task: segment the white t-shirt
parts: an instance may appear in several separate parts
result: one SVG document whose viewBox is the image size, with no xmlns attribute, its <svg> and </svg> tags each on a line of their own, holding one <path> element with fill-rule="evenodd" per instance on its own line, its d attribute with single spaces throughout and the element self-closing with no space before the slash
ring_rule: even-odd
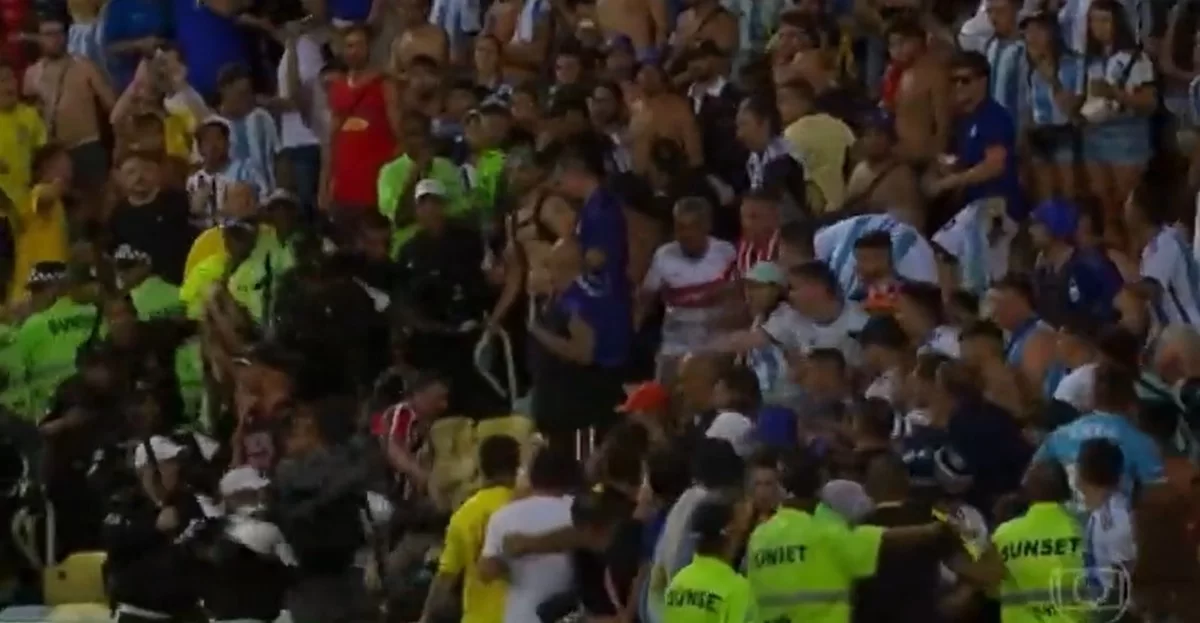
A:
<svg viewBox="0 0 1200 623">
<path fill-rule="evenodd" d="M 642 285 L 643 290 L 660 294 L 666 308 L 662 329 L 662 341 L 660 352 L 665 355 L 681 355 L 709 343 L 715 335 L 716 323 L 724 307 L 719 303 L 713 305 L 713 295 L 726 287 L 736 256 L 734 245 L 711 237 L 705 252 L 700 258 L 693 258 L 684 254 L 678 242 L 670 242 L 658 247 Z"/>
<path fill-rule="evenodd" d="M 312 103 L 311 120 L 313 128 L 306 124 L 298 111 L 288 111 L 279 116 L 281 149 L 319 144 L 326 131 L 330 113 L 324 90 L 319 83 L 319 74 L 324 63 L 321 51 L 321 45 L 312 34 L 304 34 L 297 38 L 295 49 L 297 57 L 297 72 L 300 86 L 305 92 L 305 99 Z M 288 89 L 286 68 L 292 51 L 285 49 L 277 70 L 277 78 L 280 96 L 286 98 L 294 96 Z"/>
<path fill-rule="evenodd" d="M 743 414 L 732 411 L 721 411 L 713 420 L 706 432 L 706 437 L 729 441 L 738 455 L 744 457 L 749 455 L 753 448 L 753 438 L 754 426 L 752 421 Z"/>
<path fill-rule="evenodd" d="M 1162 324 L 1182 323 L 1200 325 L 1200 268 L 1182 233 L 1174 227 L 1165 227 L 1142 249 L 1140 265 L 1140 276 L 1152 279 L 1162 288 L 1159 300 L 1152 306 L 1157 320 Z"/>
<path fill-rule="evenodd" d="M 1133 535 L 1131 516 L 1129 510 L 1129 501 L 1122 495 L 1114 494 L 1101 506 L 1090 513 L 1086 525 L 1087 543 L 1090 547 L 1089 554 L 1096 570 L 1103 570 L 1092 578 L 1106 589 L 1112 588 L 1114 576 L 1106 570 L 1124 566 L 1136 559 L 1136 545 Z"/>
<path fill-rule="evenodd" d="M 1060 380 L 1053 394 L 1053 399 L 1061 401 L 1071 405 L 1082 414 L 1093 410 L 1093 399 L 1095 380 L 1096 363 L 1088 363 L 1072 370 Z"/>
<path fill-rule="evenodd" d="M 861 349 L 855 336 L 864 326 L 869 317 L 856 304 L 846 303 L 837 319 L 827 324 L 819 324 L 802 315 L 789 305 L 784 304 L 777 307 L 762 325 L 761 330 L 775 343 L 787 351 L 797 351 L 805 355 L 815 349 L 836 349 L 842 353 L 848 365 L 852 367 L 857 366 L 861 360 Z"/>
<path fill-rule="evenodd" d="M 816 257 L 827 264 L 837 278 L 844 295 L 848 296 L 854 293 L 859 286 L 853 249 L 857 241 L 864 235 L 879 231 L 887 231 L 892 239 L 893 266 L 897 274 L 907 280 L 937 284 L 937 265 L 932 246 L 917 229 L 887 214 L 868 214 L 850 217 L 821 229 L 814 235 L 814 249 Z"/>
<path fill-rule="evenodd" d="M 557 553 L 527 556 L 506 560 L 509 572 L 509 580 L 504 617 L 505 623 L 525 623 L 538 620 L 537 609 L 547 598 L 569 590 L 573 582 L 573 568 L 568 554 Z M 537 495 L 514 501 L 498 510 L 489 518 L 481 556 L 491 558 L 502 558 L 503 539 L 510 534 L 536 534 L 550 532 L 571 525 L 571 507 L 573 500 L 571 496 L 556 497 Z"/>
</svg>

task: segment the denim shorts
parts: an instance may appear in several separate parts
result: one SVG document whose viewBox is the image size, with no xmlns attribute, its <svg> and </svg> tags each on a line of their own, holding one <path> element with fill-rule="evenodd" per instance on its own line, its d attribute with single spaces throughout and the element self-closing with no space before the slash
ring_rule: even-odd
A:
<svg viewBox="0 0 1200 623">
<path fill-rule="evenodd" d="M 1117 165 L 1141 165 L 1149 161 L 1152 151 L 1148 121 L 1143 118 L 1123 118 L 1085 127 L 1083 131 L 1083 156 L 1085 161 L 1099 163 Z"/>
</svg>

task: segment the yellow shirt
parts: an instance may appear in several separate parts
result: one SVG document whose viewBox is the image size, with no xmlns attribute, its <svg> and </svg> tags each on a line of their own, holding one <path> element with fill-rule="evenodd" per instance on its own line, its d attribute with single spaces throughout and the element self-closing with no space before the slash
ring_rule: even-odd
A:
<svg viewBox="0 0 1200 623">
<path fill-rule="evenodd" d="M 68 237 L 68 229 L 64 206 L 61 200 L 39 205 L 39 198 L 47 187 L 40 184 L 34 187 L 23 204 L 18 204 L 19 208 L 16 221 L 15 253 L 12 286 L 10 290 L 11 300 L 17 300 L 23 294 L 29 274 L 34 265 L 40 262 L 51 261 L 66 262 L 69 256 Z"/>
<path fill-rule="evenodd" d="M 214 255 L 224 255 L 225 251 L 223 235 L 220 227 L 212 227 L 202 232 L 194 241 L 185 260 L 185 278 L 194 269 L 205 260 Z"/>
<path fill-rule="evenodd" d="M 192 153 L 192 135 L 195 125 L 195 117 L 189 112 L 182 110 L 180 111 L 169 111 L 163 120 L 164 134 L 164 147 L 167 155 L 190 160 Z"/>
<path fill-rule="evenodd" d="M 839 210 L 845 197 L 846 180 L 844 171 L 847 153 L 855 141 L 852 130 L 840 120 L 825 113 L 815 113 L 800 118 L 788 126 L 784 133 L 785 139 L 802 155 L 809 180 L 809 203 L 816 211 L 826 212 Z"/>
<path fill-rule="evenodd" d="M 12 202 L 12 206 L 17 209 L 26 204 L 31 183 L 31 164 L 34 151 L 46 142 L 46 129 L 36 109 L 24 104 L 19 104 L 9 111 L 0 110 L 0 189 Z"/>
<path fill-rule="evenodd" d="M 480 490 L 468 499 L 452 516 L 447 529 L 444 547 L 439 563 L 439 574 L 457 575 L 461 573 L 463 577 L 463 615 L 461 621 L 465 623 L 500 623 L 504 617 L 507 583 L 497 580 L 485 583 L 478 576 L 477 563 L 481 553 L 488 522 L 493 513 L 509 503 L 513 494 L 512 488 L 505 486 L 495 486 Z"/>
</svg>

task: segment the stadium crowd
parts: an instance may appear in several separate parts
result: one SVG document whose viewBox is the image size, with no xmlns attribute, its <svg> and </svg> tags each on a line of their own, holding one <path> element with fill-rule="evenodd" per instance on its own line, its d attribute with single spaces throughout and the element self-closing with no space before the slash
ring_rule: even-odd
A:
<svg viewBox="0 0 1200 623">
<path fill-rule="evenodd" d="M 96 620 L 338 623 L 397 621 L 662 623 L 1187 622 L 1200 620 L 1200 286 L 1200 4 L 1193 0 L 275 0 L 0 0 L 0 464 L 1 514 L 14 533 L 0 541 L 4 621 L 45 621 L 70 602 L 103 602 Z"/>
</svg>

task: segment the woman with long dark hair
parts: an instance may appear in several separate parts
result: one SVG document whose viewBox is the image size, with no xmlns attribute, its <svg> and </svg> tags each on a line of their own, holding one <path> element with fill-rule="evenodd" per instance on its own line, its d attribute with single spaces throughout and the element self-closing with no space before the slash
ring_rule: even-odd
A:
<svg viewBox="0 0 1200 623">
<path fill-rule="evenodd" d="M 1084 58 L 1087 83 L 1080 112 L 1085 121 L 1083 132 L 1083 155 L 1091 194 L 1104 200 L 1105 220 L 1113 226 L 1107 229 L 1112 235 L 1120 231 L 1121 209 L 1125 199 L 1136 184 L 1152 155 L 1150 118 L 1157 106 L 1157 91 L 1152 60 L 1138 45 L 1124 9 L 1116 0 L 1095 0 L 1089 10 Z"/>
<path fill-rule="evenodd" d="M 1027 73 L 1022 78 L 1027 82 L 1021 92 L 1025 98 L 1020 107 L 1024 118 L 1022 123 L 1035 165 L 1032 169 L 1038 199 L 1043 200 L 1053 196 L 1074 197 L 1077 189 L 1075 166 L 1080 155 L 1079 108 L 1083 101 L 1085 76 L 1082 58 L 1064 46 L 1056 17 L 1050 13 L 1039 13 L 1023 21 L 1023 36 L 1027 58 Z"/>
</svg>

